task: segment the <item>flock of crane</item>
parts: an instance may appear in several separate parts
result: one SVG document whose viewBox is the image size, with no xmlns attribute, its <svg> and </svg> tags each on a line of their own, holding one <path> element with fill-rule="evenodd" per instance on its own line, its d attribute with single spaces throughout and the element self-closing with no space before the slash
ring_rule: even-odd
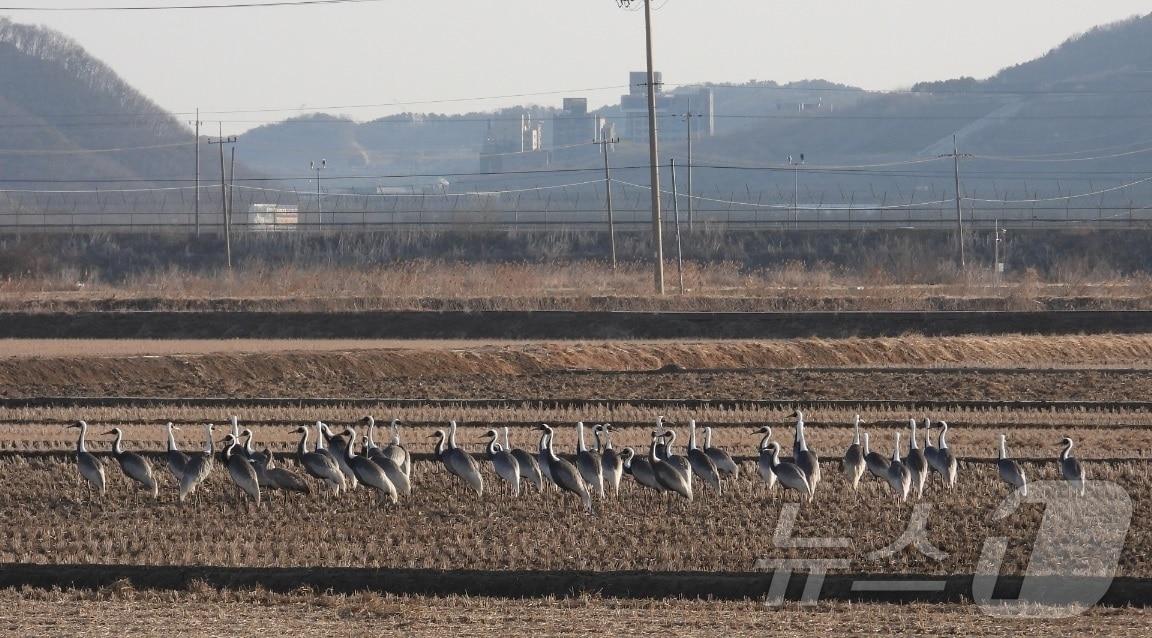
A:
<svg viewBox="0 0 1152 638">
<path fill-rule="evenodd" d="M 549 483 L 578 497 L 585 510 L 591 512 L 594 495 L 602 499 L 609 488 L 617 496 L 624 476 L 630 474 L 640 486 L 692 500 L 694 477 L 720 495 L 725 481 L 739 476 L 739 466 L 725 450 L 711 446 L 711 427 L 703 427 L 703 444 L 698 446 L 696 422 L 691 420 L 686 455 L 676 454 L 676 433 L 662 417 L 657 417 L 647 457 L 638 456 L 632 448 L 614 449 L 609 424 L 593 425 L 594 448 L 586 444 L 584 423 L 577 423 L 577 444 L 574 462 L 558 456 L 553 446 L 554 428 L 544 423 L 534 429 L 541 432 L 536 454 L 509 445 L 508 428 L 487 430 L 485 454 L 497 476 L 518 496 L 523 482 L 542 492 Z M 369 415 L 361 420 L 367 430 L 360 436 L 352 426 L 337 435 L 324 422 L 315 422 L 316 443 L 309 451 L 310 426 L 301 426 L 292 431 L 301 435 L 295 456 L 301 468 L 334 495 L 362 486 L 378 494 L 378 501 L 395 503 L 411 494 L 412 458 L 400 439 L 398 419 L 389 424 L 390 441 L 382 447 L 375 442 L 376 421 Z M 240 430 L 237 417 L 231 417 L 231 427 L 217 456 L 213 424 L 207 424 L 204 453 L 188 455 L 177 448 L 171 423 L 167 424 L 166 466 L 178 483 L 180 502 L 196 496 L 197 490 L 219 461 L 236 487 L 259 505 L 262 490 L 310 492 L 309 482 L 300 475 L 275 465 L 270 451 L 255 452 L 250 429 Z M 919 447 L 917 420 L 909 419 L 910 437 L 906 454 L 902 455 L 899 430 L 891 457 L 871 450 L 869 436 L 856 416 L 853 437 L 840 465 L 854 491 L 867 472 L 889 485 L 894 499 L 922 498 L 931 474 L 936 473 L 946 489 L 955 489 L 958 463 L 947 443 L 948 423 L 924 419 L 925 446 Z M 780 459 L 781 444 L 772 440 L 772 429 L 765 425 L 752 433 L 761 435 L 757 471 L 766 485 L 796 492 L 800 500 L 813 501 L 821 479 L 820 458 L 807 444 L 803 412 L 797 411 L 788 417 L 796 419 L 792 461 Z M 456 443 L 457 427 L 454 420 L 446 431 L 436 430 L 435 458 L 477 495 L 483 495 L 484 482 L 479 461 Z M 150 462 L 140 455 L 123 449 L 123 432 L 116 427 L 104 435 L 116 435 L 111 453 L 125 475 L 156 499 L 160 487 Z M 76 452 L 78 471 L 89 489 L 105 495 L 106 477 L 102 461 L 86 449 L 87 422 L 81 421 L 67 427 L 80 429 Z M 1001 480 L 1027 496 L 1027 479 L 1023 468 L 1006 454 L 1006 436 L 1000 433 L 997 467 Z M 1085 473 L 1080 463 L 1070 455 L 1073 441 L 1064 437 L 1058 464 L 1061 475 L 1081 495 L 1085 489 Z M 933 443 L 933 429 L 940 429 L 938 443 Z"/>
</svg>

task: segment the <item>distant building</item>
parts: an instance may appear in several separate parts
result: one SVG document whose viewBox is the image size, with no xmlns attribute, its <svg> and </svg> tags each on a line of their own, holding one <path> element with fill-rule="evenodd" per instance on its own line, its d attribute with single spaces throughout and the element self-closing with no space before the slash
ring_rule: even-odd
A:
<svg viewBox="0 0 1152 638">
<path fill-rule="evenodd" d="M 834 110 L 833 105 L 829 104 L 826 108 L 823 98 L 819 98 L 814 102 L 806 102 L 802 101 L 796 102 L 776 102 L 777 111 L 796 112 L 815 112 L 827 110 L 830 111 Z"/>
<path fill-rule="evenodd" d="M 517 154 L 538 152 L 542 150 L 543 142 L 543 123 L 533 120 L 529 113 L 503 113 L 497 117 L 489 120 L 480 158 L 482 171 L 500 171 L 504 164 L 504 157 Z"/>
<path fill-rule="evenodd" d="M 248 226 L 250 230 L 259 231 L 272 231 L 295 230 L 299 222 L 298 206 L 270 204 L 251 204 L 248 214 Z"/>
<path fill-rule="evenodd" d="M 657 92 L 655 98 L 657 125 L 660 137 L 686 137 L 688 125 L 684 116 L 689 113 L 693 113 L 692 130 L 694 138 L 710 137 L 715 134 L 714 96 L 712 90 L 706 87 L 695 91 L 680 91 L 676 93 L 665 93 L 662 88 L 662 73 L 656 71 L 653 76 Z M 647 72 L 630 72 L 629 94 L 620 97 L 620 107 L 624 118 L 623 139 L 636 142 L 647 142 L 648 135 Z"/>
<path fill-rule="evenodd" d="M 564 98 L 562 110 L 554 115 L 552 131 L 553 136 L 552 145 L 553 150 L 589 144 L 596 139 L 601 118 L 589 113 L 588 109 L 587 98 Z"/>
</svg>

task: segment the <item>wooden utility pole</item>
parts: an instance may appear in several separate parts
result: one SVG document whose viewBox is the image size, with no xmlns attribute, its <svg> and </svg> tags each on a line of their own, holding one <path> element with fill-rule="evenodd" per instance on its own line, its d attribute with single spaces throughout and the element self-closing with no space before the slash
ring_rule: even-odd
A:
<svg viewBox="0 0 1152 638">
<path fill-rule="evenodd" d="M 951 157 L 954 161 L 955 208 L 956 214 L 957 257 L 959 265 L 962 269 L 966 267 L 963 221 L 962 212 L 962 198 L 960 186 L 959 165 L 960 158 L 969 158 L 973 156 L 969 154 L 960 154 L 958 150 L 957 136 L 953 135 L 954 148 L 952 153 L 940 155 L 939 157 Z"/>
<path fill-rule="evenodd" d="M 231 231 L 230 209 L 229 202 L 227 177 L 225 169 L 224 144 L 235 144 L 238 140 L 233 136 L 225 138 L 222 134 L 222 124 L 218 124 L 220 136 L 214 141 L 209 138 L 209 144 L 215 144 L 219 146 L 219 152 L 221 176 L 221 189 L 223 218 L 222 223 L 225 240 L 226 263 L 229 270 L 232 268 Z"/>
<path fill-rule="evenodd" d="M 681 239 L 678 197 L 676 174 L 676 164 L 675 159 L 671 159 L 670 164 L 673 195 L 674 223 L 677 251 L 677 265 L 680 295 L 684 295 L 685 289 L 683 271 L 682 248 Z"/>
<path fill-rule="evenodd" d="M 200 131 L 199 108 L 196 109 L 195 130 L 195 171 L 194 194 L 194 213 L 195 233 L 196 237 L 200 237 L 200 152 L 199 147 Z"/>
<path fill-rule="evenodd" d="M 703 114 L 693 112 L 691 99 L 689 97 L 688 102 L 688 110 L 685 116 L 687 128 L 687 155 L 688 159 L 687 170 L 687 197 L 688 209 L 687 214 L 688 226 L 690 233 L 694 227 L 694 204 L 693 197 L 694 193 L 693 184 L 693 140 L 692 123 L 694 117 L 702 117 Z"/>
<path fill-rule="evenodd" d="M 614 227 L 614 212 L 612 196 L 612 185 L 609 160 L 608 149 L 609 145 L 620 142 L 618 138 L 604 138 L 594 142 L 602 147 L 602 152 L 604 171 L 604 176 L 606 191 L 606 201 L 608 228 L 610 243 L 611 265 L 614 272 L 617 268 L 617 254 Z"/>
<path fill-rule="evenodd" d="M 656 88 L 653 58 L 653 45 L 651 19 L 651 0 L 644 0 L 646 37 L 647 79 L 647 98 L 649 125 L 650 175 L 653 241 L 655 264 L 654 276 L 655 292 L 661 296 L 665 294 L 664 285 L 661 204 L 661 194 L 659 176 L 659 167 L 656 109 Z"/>
</svg>

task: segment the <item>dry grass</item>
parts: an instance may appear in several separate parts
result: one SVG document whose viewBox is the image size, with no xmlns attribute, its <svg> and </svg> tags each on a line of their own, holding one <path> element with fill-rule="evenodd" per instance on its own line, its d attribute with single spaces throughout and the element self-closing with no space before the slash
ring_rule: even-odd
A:
<svg viewBox="0 0 1152 638">
<path fill-rule="evenodd" d="M 957 491 L 952 495 L 930 487 L 925 499 L 933 504 L 927 538 L 949 556 L 938 562 L 910 549 L 878 560 L 867 554 L 887 546 L 905 530 L 913 505 L 891 503 L 887 486 L 870 479 L 859 496 L 844 492 L 845 480 L 829 463 L 815 504 L 802 506 L 793 535 L 850 537 L 849 549 L 774 549 L 772 541 L 782 501 L 764 489 L 750 463 L 719 497 L 702 488 L 695 503 L 676 502 L 668 515 L 662 501 L 628 481 L 620 499 L 598 502 L 596 516 L 584 515 L 573 498 L 554 491 L 511 499 L 501 494 L 493 475 L 487 474 L 489 490 L 481 500 L 465 493 L 436 463 L 419 461 L 414 469 L 414 495 L 394 508 L 376 508 L 362 489 L 333 504 L 315 495 L 275 498 L 255 510 L 235 504 L 225 476 L 218 468 L 202 489 L 203 504 L 177 504 L 171 478 L 165 474 L 160 502 L 138 502 L 115 466 L 109 466 L 111 490 L 105 499 L 87 504 L 72 461 L 11 458 L 0 461 L 0 511 L 5 511 L 5 525 L 0 530 L 0 562 L 59 564 L 212 565 L 230 567 L 304 567 L 315 566 L 462 569 L 749 571 L 762 559 L 809 557 L 848 558 L 853 572 L 941 574 L 972 573 L 984 539 L 996 535 L 1011 539 L 1003 573 L 1022 573 L 1044 508 L 1026 504 L 1004 521 L 990 521 L 992 511 L 1009 493 L 990 465 L 962 466 Z M 1143 523 L 1152 512 L 1152 483 L 1146 462 L 1090 466 L 1091 477 L 1116 482 L 1130 493 L 1135 512 L 1118 571 L 1123 576 L 1152 577 L 1152 529 Z M 1067 560 L 1096 561 L 1095 541 L 1069 548 Z M 1055 478 L 1054 464 L 1024 465 L 1032 481 Z M 1069 499 L 1066 508 L 1088 501 Z M 1087 533 L 1105 534 L 1093 525 Z"/>
<path fill-rule="evenodd" d="M 1032 274 L 1023 273 L 995 287 L 989 274 L 977 270 L 951 277 L 949 284 L 912 284 L 882 272 L 860 273 L 819 264 L 808 266 L 795 261 L 770 268 L 750 268 L 734 262 L 685 262 L 685 295 L 661 299 L 650 295 L 650 265 L 642 263 L 624 263 L 615 271 L 601 261 L 573 261 L 565 263 L 467 263 L 414 260 L 382 266 L 343 267 L 251 266 L 229 274 L 204 274 L 172 269 L 142 274 L 114 284 L 64 273 L 53 277 L 0 280 L 0 308 L 36 310 L 130 308 L 244 307 L 254 309 L 342 310 L 361 309 L 665 309 L 726 310 L 1032 309 L 1039 307 L 1122 308 L 1152 308 L 1152 282 L 1146 277 L 1124 277 L 1112 272 L 1089 274 L 1067 271 L 1048 283 Z M 675 263 L 667 265 L 671 283 L 675 281 Z"/>
<path fill-rule="evenodd" d="M 307 593 L 277 594 L 264 591 L 217 591 L 209 588 L 183 592 L 151 592 L 124 587 L 97 591 L 0 590 L 0 603 L 8 612 L 8 619 L 0 624 L 0 634 L 18 636 L 41 635 L 76 636 L 108 635 L 171 636 L 173 626 L 193 635 L 265 636 L 269 635 L 444 636 L 572 635 L 585 633 L 592 618 L 607 632 L 635 635 L 716 636 L 762 636 L 784 631 L 818 634 L 867 633 L 886 625 L 910 634 L 994 636 L 1025 632 L 1035 636 L 1102 636 L 1147 634 L 1152 628 L 1147 612 L 1140 609 L 1094 609 L 1081 616 L 1060 620 L 1021 620 L 987 617 L 970 605 L 905 605 L 825 603 L 810 607 L 788 604 L 777 609 L 755 601 L 729 602 L 683 600 L 620 600 L 596 597 L 520 600 L 468 597 L 441 598 L 371 594 L 333 595 Z"/>
</svg>

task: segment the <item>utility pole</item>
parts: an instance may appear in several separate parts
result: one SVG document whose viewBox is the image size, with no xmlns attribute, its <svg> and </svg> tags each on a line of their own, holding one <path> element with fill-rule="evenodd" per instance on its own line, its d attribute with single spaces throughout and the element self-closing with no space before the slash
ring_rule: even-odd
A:
<svg viewBox="0 0 1152 638">
<path fill-rule="evenodd" d="M 229 205 L 228 190 L 225 168 L 224 145 L 229 144 L 233 145 L 238 141 L 236 137 L 232 136 L 225 138 L 222 134 L 222 124 L 218 123 L 219 131 L 219 137 L 214 141 L 209 138 L 209 144 L 219 145 L 219 152 L 221 175 L 221 188 L 223 219 L 223 225 L 225 241 L 226 262 L 229 270 L 232 268 L 231 233 L 231 213 Z"/>
<path fill-rule="evenodd" d="M 199 108 L 196 109 L 195 130 L 195 171 L 194 206 L 195 236 L 200 237 L 200 151 L 199 147 L 200 131 Z"/>
<path fill-rule="evenodd" d="M 957 136 L 953 135 L 954 148 L 952 153 L 940 155 L 939 157 L 952 157 L 954 161 L 955 201 L 957 232 L 957 255 L 959 264 L 962 269 L 966 267 L 963 224 L 959 170 L 959 160 L 962 158 L 972 158 L 971 154 L 960 154 L 958 150 Z"/>
<path fill-rule="evenodd" d="M 685 291 L 683 271 L 682 248 L 680 227 L 680 223 L 676 174 L 676 164 L 675 159 L 671 159 L 670 164 L 673 195 L 674 223 L 677 251 L 677 265 L 680 295 L 683 296 Z"/>
<path fill-rule="evenodd" d="M 661 207 L 661 194 L 659 176 L 659 166 L 656 113 L 656 88 L 653 58 L 653 47 L 651 9 L 651 0 L 641 0 L 644 4 L 646 42 L 647 78 L 647 94 L 650 164 L 650 176 L 652 223 L 652 235 L 655 263 L 654 278 L 655 290 L 658 295 L 664 296 L 663 257 Z M 634 0 L 617 0 L 619 7 L 629 7 Z"/>
<path fill-rule="evenodd" d="M 691 98 L 688 98 L 688 111 L 685 115 L 687 130 L 687 154 L 688 158 L 687 173 L 687 182 L 688 224 L 690 233 L 694 229 L 693 172 L 693 143 L 692 118 L 697 117 L 702 117 L 703 114 L 692 112 Z"/>
<path fill-rule="evenodd" d="M 326 168 L 326 159 L 321 159 L 319 163 L 314 161 L 310 162 L 310 167 L 316 174 L 316 192 L 317 214 L 318 215 L 317 222 L 318 229 L 322 228 L 321 186 L 320 179 L 320 171 Z"/>
<path fill-rule="evenodd" d="M 798 168 L 805 164 L 805 155 L 801 153 L 798 161 L 794 160 L 793 156 L 789 155 L 788 160 L 793 169 L 794 185 L 793 207 L 794 227 L 799 228 L 798 193 Z"/>
<path fill-rule="evenodd" d="M 619 142 L 619 138 L 603 138 L 598 141 L 592 142 L 601 146 L 603 159 L 606 193 L 606 202 L 608 221 L 608 226 L 610 243 L 611 263 L 614 272 L 617 268 L 617 257 L 616 244 L 614 230 L 614 213 L 612 195 L 612 186 L 608 150 L 609 145 Z"/>
<path fill-rule="evenodd" d="M 1007 232 L 1005 229 L 1001 229 L 999 223 L 999 218 L 994 221 L 994 280 L 996 289 L 1000 287 L 1003 270 L 1001 260 L 1001 243 Z"/>
</svg>

